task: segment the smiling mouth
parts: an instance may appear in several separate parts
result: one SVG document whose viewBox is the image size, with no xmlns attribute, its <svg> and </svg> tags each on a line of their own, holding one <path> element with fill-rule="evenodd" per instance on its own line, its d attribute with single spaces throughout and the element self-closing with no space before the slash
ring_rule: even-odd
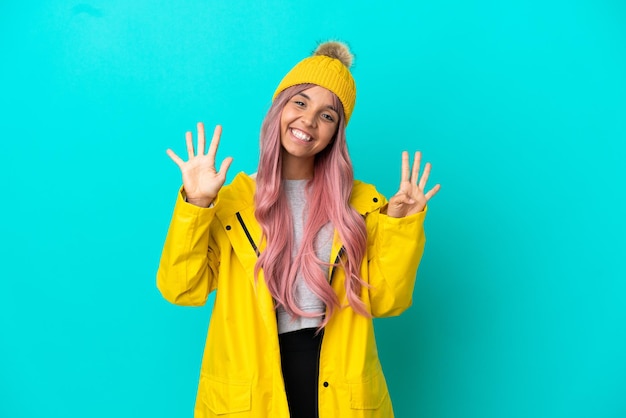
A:
<svg viewBox="0 0 626 418">
<path fill-rule="evenodd" d="M 304 132 L 294 128 L 291 128 L 290 130 L 293 136 L 302 141 L 306 142 L 310 142 L 312 139 L 312 137 Z"/>
</svg>

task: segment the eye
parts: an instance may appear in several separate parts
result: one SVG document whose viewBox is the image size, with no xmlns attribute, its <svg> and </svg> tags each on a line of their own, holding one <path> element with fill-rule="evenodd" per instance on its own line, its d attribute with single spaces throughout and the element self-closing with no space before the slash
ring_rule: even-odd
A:
<svg viewBox="0 0 626 418">
<path fill-rule="evenodd" d="M 305 103 L 302 101 L 298 100 L 294 100 L 293 103 L 298 106 L 301 107 L 305 106 Z"/>
<path fill-rule="evenodd" d="M 325 113 L 321 115 L 323 116 L 322 117 L 327 120 L 331 122 L 333 122 L 335 121 L 334 117 L 331 114 Z"/>
</svg>

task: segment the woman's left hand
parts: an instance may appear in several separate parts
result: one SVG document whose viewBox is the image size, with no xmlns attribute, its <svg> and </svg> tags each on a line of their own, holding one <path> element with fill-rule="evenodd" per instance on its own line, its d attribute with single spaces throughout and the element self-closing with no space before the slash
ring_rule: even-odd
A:
<svg viewBox="0 0 626 418">
<path fill-rule="evenodd" d="M 427 203 L 440 189 L 439 183 L 427 192 L 425 192 L 426 184 L 430 173 L 431 167 L 430 163 L 425 164 L 421 178 L 419 178 L 419 171 L 421 160 L 421 152 L 416 152 L 414 158 L 412 170 L 410 170 L 409 157 L 408 152 L 404 151 L 402 154 L 402 172 L 399 190 L 389 201 L 386 215 L 397 218 L 408 216 L 419 212 L 423 210 Z"/>
</svg>

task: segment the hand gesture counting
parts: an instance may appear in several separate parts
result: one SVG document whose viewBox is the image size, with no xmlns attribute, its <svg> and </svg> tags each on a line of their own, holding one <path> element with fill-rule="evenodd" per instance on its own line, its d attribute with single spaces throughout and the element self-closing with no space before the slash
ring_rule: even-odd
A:
<svg viewBox="0 0 626 418">
<path fill-rule="evenodd" d="M 222 129 L 220 125 L 217 125 L 214 131 L 212 139 L 207 153 L 204 153 L 205 147 L 205 137 L 204 126 L 201 122 L 197 124 L 198 137 L 197 146 L 197 153 L 194 151 L 192 133 L 187 131 L 186 136 L 186 143 L 189 159 L 185 162 L 170 149 L 166 151 L 169 157 L 177 164 L 181 171 L 183 182 L 183 187 L 187 197 L 188 202 L 198 206 L 207 207 L 213 202 L 225 181 L 227 171 L 233 159 L 230 157 L 225 158 L 221 164 L 219 171 L 215 170 L 215 159 L 220 139 Z"/>
<path fill-rule="evenodd" d="M 421 179 L 419 179 L 419 170 L 421 159 L 421 152 L 415 152 L 414 161 L 410 177 L 409 158 L 408 152 L 404 151 L 402 154 L 402 171 L 400 187 L 398 192 L 390 199 L 388 204 L 387 215 L 396 218 L 403 217 L 417 213 L 423 210 L 429 200 L 441 189 L 439 184 L 435 185 L 431 190 L 425 192 L 426 184 L 430 173 L 431 167 L 430 163 L 425 164 Z"/>
</svg>

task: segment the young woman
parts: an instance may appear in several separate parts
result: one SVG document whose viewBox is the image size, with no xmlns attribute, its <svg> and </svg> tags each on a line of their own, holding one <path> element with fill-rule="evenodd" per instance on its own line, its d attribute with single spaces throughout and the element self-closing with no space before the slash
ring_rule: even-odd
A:
<svg viewBox="0 0 626 418">
<path fill-rule="evenodd" d="M 314 55 L 298 63 L 281 81 L 261 129 L 259 165 L 257 175 L 238 174 L 229 185 L 223 187 L 232 158 L 226 158 L 216 170 L 215 159 L 222 128 L 217 125 L 206 153 L 204 126 L 199 122 L 195 150 L 191 132 L 186 135 L 188 158 L 186 162 L 169 149 L 168 154 L 181 170 L 183 182 L 166 239 L 157 276 L 157 285 L 166 300 L 179 305 L 204 305 L 210 292 L 217 290 L 204 353 L 195 410 L 195 417 L 393 417 L 392 407 L 376 349 L 372 318 L 397 315 L 411 305 L 415 279 L 425 242 L 423 226 L 427 201 L 439 191 L 439 185 L 425 191 L 431 165 L 427 163 L 420 179 L 420 152 L 416 153 L 411 169 L 408 152 L 403 152 L 400 188 L 389 202 L 372 186 L 354 180 L 344 132 L 355 105 L 356 88 L 349 69 L 353 57 L 344 44 L 332 42 L 320 45 Z"/>
</svg>

